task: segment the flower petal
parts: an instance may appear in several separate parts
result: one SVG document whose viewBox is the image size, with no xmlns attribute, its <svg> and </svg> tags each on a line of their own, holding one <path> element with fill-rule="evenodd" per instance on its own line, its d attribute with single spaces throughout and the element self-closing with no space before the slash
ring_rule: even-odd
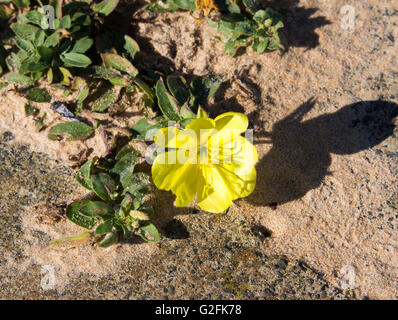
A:
<svg viewBox="0 0 398 320">
<path fill-rule="evenodd" d="M 189 137 L 188 136 L 183 134 L 183 131 L 175 127 L 170 127 L 160 128 L 154 138 L 155 143 L 160 146 L 166 148 L 179 148 L 185 144 L 189 141 Z"/>
<path fill-rule="evenodd" d="M 203 169 L 204 178 L 207 186 L 208 192 L 202 193 L 198 193 L 198 205 L 204 210 L 215 213 L 220 213 L 222 212 L 232 205 L 233 200 L 240 198 L 246 197 L 254 191 L 256 183 L 256 170 L 252 165 L 250 172 L 242 175 L 235 172 L 232 164 L 228 166 L 205 166 Z"/>
<path fill-rule="evenodd" d="M 182 167 L 183 172 L 180 176 L 179 182 L 175 186 L 172 190 L 175 195 L 177 196 L 176 201 L 176 207 L 182 207 L 186 206 L 193 201 L 196 195 L 197 191 L 198 182 L 202 179 L 200 170 L 198 166 L 190 164 L 187 164 Z"/>
<path fill-rule="evenodd" d="M 233 200 L 245 197 L 249 195 L 254 191 L 256 183 L 256 170 L 254 166 L 246 167 L 242 167 L 231 165 L 223 165 L 217 167 L 220 175 L 224 181 L 226 185 L 230 188 L 233 195 Z"/>
<path fill-rule="evenodd" d="M 219 131 L 228 129 L 229 130 L 236 130 L 242 133 L 247 130 L 248 124 L 248 120 L 247 116 L 241 113 L 233 112 L 228 112 L 220 115 L 214 119 L 216 124 L 216 129 Z"/>
<path fill-rule="evenodd" d="M 158 155 L 155 160 L 152 166 L 151 173 L 152 171 L 152 178 L 154 183 L 157 188 L 164 190 L 171 190 L 173 186 L 177 183 L 178 177 L 179 177 L 178 172 L 184 164 L 177 163 L 177 150 L 171 150 L 173 151 L 166 152 Z"/>
<path fill-rule="evenodd" d="M 201 189 L 197 196 L 197 201 L 200 208 L 206 211 L 214 213 L 220 213 L 224 211 L 232 205 L 233 196 L 231 193 L 230 189 L 226 187 L 224 182 L 218 171 L 215 166 L 203 166 L 202 171 L 205 183 L 201 185 Z"/>
<path fill-rule="evenodd" d="M 199 167 L 188 162 L 182 164 L 179 161 L 180 157 L 179 156 L 180 150 L 174 150 L 158 155 L 152 167 L 152 178 L 156 187 L 165 190 L 170 190 L 177 196 L 176 205 L 180 207 L 188 205 L 194 198 L 197 192 L 197 184 L 201 174 Z"/>
<path fill-rule="evenodd" d="M 215 126 L 215 122 L 213 119 L 209 118 L 199 118 L 191 121 L 186 127 L 184 131 L 184 134 L 190 136 L 191 139 L 195 139 L 199 145 L 207 142 L 210 136 L 216 133 Z"/>
</svg>

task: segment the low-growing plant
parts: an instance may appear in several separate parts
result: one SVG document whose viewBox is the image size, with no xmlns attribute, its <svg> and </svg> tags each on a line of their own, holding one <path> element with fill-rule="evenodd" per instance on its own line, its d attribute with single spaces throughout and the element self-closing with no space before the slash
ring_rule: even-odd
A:
<svg viewBox="0 0 398 320">
<path fill-rule="evenodd" d="M 212 20 L 208 23 L 212 26 L 218 29 L 227 39 L 224 50 L 231 56 L 234 56 L 239 48 L 242 47 L 252 46 L 253 50 L 260 54 L 266 51 L 271 51 L 279 49 L 283 49 L 283 47 L 280 43 L 280 39 L 277 31 L 284 26 L 280 14 L 269 8 L 268 9 L 255 11 L 252 16 L 248 17 L 240 12 L 240 9 L 233 15 L 226 17 L 221 17 L 217 22 Z"/>
<path fill-rule="evenodd" d="M 279 49 L 283 50 L 283 46 L 281 45 L 278 30 L 284 26 L 281 15 L 270 8 L 261 9 L 254 0 L 242 0 L 242 2 L 231 0 L 216 1 L 212 0 L 164 0 L 161 4 L 157 3 L 148 6 L 148 10 L 156 12 L 167 11 L 188 10 L 192 12 L 196 10 L 202 10 L 207 17 L 211 11 L 219 11 L 220 13 L 215 20 L 210 19 L 209 25 L 220 31 L 226 38 L 225 50 L 230 56 L 234 56 L 240 47 L 245 47 L 252 46 L 253 50 L 260 54 L 266 51 L 273 51 Z M 217 39 L 221 40 L 218 36 Z"/>
<path fill-rule="evenodd" d="M 69 220 L 82 227 L 91 231 L 84 236 L 94 238 L 100 247 L 107 247 L 123 239 L 128 239 L 137 236 L 148 242 L 158 242 L 160 237 L 157 228 L 149 221 L 154 213 L 153 207 L 146 206 L 144 197 L 150 187 L 149 176 L 142 172 L 134 172 L 135 165 L 139 162 L 140 154 L 126 144 L 113 159 L 96 158 L 85 163 L 77 173 L 76 180 L 83 187 L 91 191 L 90 198 L 72 203 L 66 208 L 66 215 Z M 79 236 L 54 240 L 53 244 L 65 240 L 81 239 L 82 235 Z"/>
<path fill-rule="evenodd" d="M 18 53 L 12 53 L 7 60 L 9 71 L 17 72 L 21 75 L 29 75 L 34 81 L 46 75 L 48 83 L 59 80 L 64 84 L 69 84 L 69 79 L 73 77 L 70 68 L 84 68 L 92 64 L 92 59 L 96 58 L 96 51 L 87 52 L 93 47 L 95 32 L 102 20 L 102 16 L 109 15 L 119 2 L 115 0 L 105 0 L 100 3 L 95 4 L 90 1 L 74 2 L 67 3 L 57 10 L 54 19 L 50 19 L 44 12 L 43 8 L 32 10 L 18 17 L 18 22 L 11 27 L 16 36 L 16 44 L 19 49 Z"/>
</svg>

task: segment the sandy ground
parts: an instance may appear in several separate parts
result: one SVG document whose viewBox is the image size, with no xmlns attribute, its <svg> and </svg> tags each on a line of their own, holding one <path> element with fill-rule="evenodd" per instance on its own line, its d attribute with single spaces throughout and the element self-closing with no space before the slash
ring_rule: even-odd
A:
<svg viewBox="0 0 398 320">
<path fill-rule="evenodd" d="M 398 28 L 398 7 L 395 1 L 343 1 L 287 0 L 276 2 L 287 24 L 282 35 L 282 41 L 288 50 L 282 55 L 276 52 L 256 56 L 250 49 L 241 51 L 237 57 L 231 58 L 223 53 L 223 45 L 212 36 L 217 33 L 204 23 L 200 24 L 186 12 L 155 15 L 143 13 L 132 22 L 132 33 L 142 47 L 144 64 L 152 68 L 172 68 L 176 73 L 188 76 L 210 73 L 224 73 L 230 79 L 206 108 L 212 116 L 229 110 L 243 112 L 249 116 L 260 160 L 257 166 L 258 180 L 255 193 L 231 206 L 230 215 L 242 215 L 269 230 L 273 235 L 264 240 L 259 249 L 266 255 L 286 255 L 287 259 L 302 260 L 319 273 L 333 286 L 344 288 L 344 279 L 349 282 L 357 298 L 386 299 L 398 299 L 398 204 L 397 133 L 398 73 L 396 61 Z M 1 126 L 16 132 L 16 137 L 21 130 L 20 111 L 15 122 L 5 122 L 4 106 L 12 106 L 11 110 L 23 110 L 23 103 L 13 104 L 13 95 L 1 97 Z M 157 214 L 166 219 L 182 212 L 178 209 L 165 208 L 170 202 L 170 196 L 159 192 Z M 69 151 L 69 144 L 52 145 L 51 156 L 63 160 Z M 342 8 L 348 5 L 355 10 L 354 30 L 347 30 L 347 14 Z M 48 145 L 42 133 L 30 141 L 34 150 L 46 151 L 37 144 Z M 99 142 L 91 141 L 95 151 Z"/>
</svg>

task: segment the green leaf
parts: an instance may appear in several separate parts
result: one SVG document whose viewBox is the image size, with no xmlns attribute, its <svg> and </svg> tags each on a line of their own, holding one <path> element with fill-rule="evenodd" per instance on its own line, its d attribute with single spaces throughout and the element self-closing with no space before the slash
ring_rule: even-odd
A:
<svg viewBox="0 0 398 320">
<path fill-rule="evenodd" d="M 88 66 L 92 63 L 90 59 L 87 56 L 80 53 L 70 52 L 71 53 L 62 54 L 61 59 L 65 64 L 66 67 L 78 67 L 83 68 Z"/>
<path fill-rule="evenodd" d="M 131 209 L 133 204 L 133 200 L 132 198 L 128 193 L 123 199 L 120 204 L 121 208 L 123 208 L 125 212 L 129 212 Z"/>
<path fill-rule="evenodd" d="M 178 110 L 178 102 L 173 96 L 168 93 L 166 88 L 162 79 L 159 79 L 156 85 L 155 90 L 158 101 L 159 108 L 160 108 L 162 112 L 169 120 L 174 121 L 178 121 L 181 119 L 180 118 Z"/>
<path fill-rule="evenodd" d="M 80 210 L 84 204 L 84 202 L 80 203 L 79 202 L 75 202 L 68 206 L 66 211 L 66 215 L 68 219 L 78 225 L 87 229 L 92 229 L 96 223 L 96 219 L 93 217 L 88 217 L 84 215 L 80 212 Z"/>
<path fill-rule="evenodd" d="M 188 103 L 186 103 L 181 107 L 180 114 L 181 118 L 185 120 L 188 119 L 192 119 L 196 118 L 196 114 L 188 107 Z"/>
<path fill-rule="evenodd" d="M 25 51 L 31 54 L 35 52 L 35 48 L 33 44 L 30 41 L 22 39 L 17 39 L 16 42 L 16 44 L 20 49 Z"/>
<path fill-rule="evenodd" d="M 219 73 L 214 75 L 209 75 L 201 77 L 198 77 L 193 80 L 190 85 L 194 100 L 193 104 L 196 108 L 198 105 L 202 105 L 216 93 L 222 83 L 226 81 L 225 77 Z"/>
<path fill-rule="evenodd" d="M 54 140 L 57 136 L 61 136 L 66 134 L 69 135 L 68 141 L 77 140 L 83 140 L 88 138 L 94 131 L 94 129 L 84 123 L 80 122 L 70 121 L 72 122 L 66 122 L 58 124 L 51 128 L 49 134 L 49 138 Z"/>
<path fill-rule="evenodd" d="M 140 229 L 136 234 L 142 238 L 144 240 L 150 242 L 157 242 L 160 240 L 160 236 L 158 231 L 156 227 L 151 223 L 149 222 L 145 222 L 140 228 Z"/>
<path fill-rule="evenodd" d="M 123 192 L 124 194 L 128 192 L 136 196 L 137 196 L 137 193 L 144 191 L 150 186 L 149 176 L 146 174 L 142 172 L 138 172 L 131 175 L 130 175 L 124 179 L 124 184 L 123 186 L 124 190 Z"/>
<path fill-rule="evenodd" d="M 37 49 L 38 52 L 42 60 L 46 62 L 50 62 L 52 59 L 54 54 L 54 50 L 50 48 L 43 46 L 39 46 Z"/>
<path fill-rule="evenodd" d="M 39 28 L 35 26 L 26 24 L 16 23 L 11 26 L 11 28 L 14 32 L 18 38 L 25 40 L 32 41 L 34 41 L 36 33 L 39 31 Z"/>
<path fill-rule="evenodd" d="M 140 158 L 140 154 L 138 151 L 132 150 L 132 148 L 128 145 L 126 145 L 126 146 L 122 148 L 115 160 L 116 160 L 116 162 L 113 166 L 113 168 L 109 171 L 118 174 L 120 174 L 127 169 L 131 170 L 131 174 L 133 172 L 134 166 L 138 163 Z"/>
<path fill-rule="evenodd" d="M 115 182 L 114 181 L 108 174 L 104 173 L 99 173 L 91 176 L 91 181 L 93 189 L 93 190 L 97 195 L 99 197 L 103 200 L 106 201 L 112 201 L 112 197 L 115 192 L 116 188 Z"/>
<path fill-rule="evenodd" d="M 50 85 L 53 81 L 53 71 L 50 67 L 47 72 L 47 80 Z"/>
<path fill-rule="evenodd" d="M 50 245 L 53 245 L 57 243 L 68 241 L 79 241 L 87 239 L 92 237 L 93 236 L 91 232 L 83 232 L 75 236 L 70 237 L 66 237 L 58 239 L 55 239 L 49 242 Z"/>
<path fill-rule="evenodd" d="M 30 11 L 26 13 L 24 17 L 30 22 L 30 23 L 35 24 L 39 26 L 41 25 L 41 21 L 43 17 L 45 17 L 46 16 L 42 13 L 37 11 Z"/>
<path fill-rule="evenodd" d="M 45 40 L 46 36 L 45 32 L 42 30 L 40 30 L 36 33 L 34 43 L 36 46 L 40 46 L 43 45 Z"/>
<path fill-rule="evenodd" d="M 162 127 L 161 125 L 157 125 L 151 124 L 146 121 L 148 120 L 144 118 L 135 123 L 132 127 L 131 125 L 131 129 L 137 132 L 139 134 L 134 138 L 139 139 L 146 139 L 151 140 L 156 134 L 158 130 Z"/>
<path fill-rule="evenodd" d="M 96 159 L 88 161 L 79 169 L 79 170 L 76 174 L 76 180 L 80 185 L 89 190 L 92 190 L 91 175 L 92 170 L 95 162 L 96 162 Z"/>
<path fill-rule="evenodd" d="M 25 113 L 26 116 L 37 115 L 39 113 L 39 109 L 37 107 L 30 104 L 26 103 L 24 107 Z"/>
<path fill-rule="evenodd" d="M 94 5 L 92 9 L 96 12 L 97 12 L 106 16 L 110 14 L 117 6 L 119 1 L 117 0 L 106 0 Z"/>
<path fill-rule="evenodd" d="M 86 74 L 89 76 L 97 78 L 100 78 L 108 80 L 111 78 L 115 78 L 120 76 L 120 74 L 104 67 L 100 66 L 92 66 L 86 70 Z"/>
<path fill-rule="evenodd" d="M 138 52 L 139 54 L 140 50 L 139 46 L 136 41 L 129 36 L 127 35 L 124 36 L 125 41 L 124 48 L 129 54 L 132 60 L 134 60 L 137 54 Z"/>
<path fill-rule="evenodd" d="M 34 81 L 30 78 L 26 76 L 18 74 L 19 73 L 9 73 L 6 78 L 8 82 L 12 83 L 16 83 L 15 82 L 25 86 L 32 86 L 34 85 Z"/>
<path fill-rule="evenodd" d="M 44 42 L 44 46 L 47 47 L 54 47 L 58 45 L 60 38 L 60 34 L 57 32 L 55 32 L 49 36 Z"/>
<path fill-rule="evenodd" d="M 41 103 L 50 102 L 51 100 L 51 96 L 46 89 L 42 88 L 32 88 L 28 93 L 26 96 L 27 99 L 37 102 Z"/>
<path fill-rule="evenodd" d="M 71 51 L 71 52 L 80 53 L 84 53 L 89 50 L 92 46 L 94 42 L 93 41 L 91 38 L 86 38 L 76 41 L 76 42 L 73 47 Z"/>
<path fill-rule="evenodd" d="M 39 120 L 38 120 L 36 124 L 36 128 L 37 132 L 39 132 L 43 130 L 46 126 L 44 122 L 45 119 L 47 115 L 45 111 L 43 115 Z"/>
<path fill-rule="evenodd" d="M 27 53 L 23 51 L 21 51 L 17 54 L 16 54 L 13 52 L 11 52 L 9 56 L 7 56 L 6 60 L 6 64 L 8 68 L 11 72 L 19 72 L 22 60 L 26 58 L 23 58 L 20 56 Z"/>
<path fill-rule="evenodd" d="M 1 82 L 0 85 L 0 90 L 7 86 L 8 86 L 9 83 L 7 82 Z"/>
<path fill-rule="evenodd" d="M 97 235 L 101 235 L 109 233 L 112 231 L 114 223 L 113 219 L 108 219 L 110 220 L 107 220 L 103 223 L 98 226 L 95 231 L 96 236 Z"/>
<path fill-rule="evenodd" d="M 59 67 L 59 71 L 61 72 L 63 78 L 61 84 L 66 85 L 64 86 L 69 86 L 70 84 L 70 79 L 74 78 L 73 77 L 70 71 L 67 69 L 63 67 Z"/>
<path fill-rule="evenodd" d="M 146 94 L 146 96 L 149 100 L 150 105 L 152 105 L 154 103 L 155 99 L 155 95 L 152 89 L 143 81 L 137 78 L 135 78 L 133 79 L 134 83 L 138 86 L 138 88 Z"/>
<path fill-rule="evenodd" d="M 192 0 L 173 0 L 174 3 L 180 8 L 185 10 L 194 11 L 196 10 L 196 1 Z"/>
<path fill-rule="evenodd" d="M 258 46 L 257 44 L 257 50 L 256 48 L 257 53 L 261 54 L 262 53 L 266 50 L 269 43 L 269 39 L 265 39 L 264 41 L 259 42 Z"/>
<path fill-rule="evenodd" d="M 99 247 L 104 248 L 108 247 L 118 242 L 119 238 L 119 236 L 117 233 L 113 232 L 106 234 L 105 238 L 99 243 Z"/>
<path fill-rule="evenodd" d="M 81 91 L 78 96 L 76 101 L 79 106 L 83 106 L 82 105 L 84 101 L 88 96 L 89 92 L 89 88 L 87 87 L 85 87 L 81 89 Z"/>
<path fill-rule="evenodd" d="M 114 91 L 113 88 L 111 88 L 104 93 L 101 97 L 94 102 L 92 106 L 92 110 L 98 112 L 103 112 L 107 110 L 116 100 L 116 96 Z"/>
<path fill-rule="evenodd" d="M 49 64 L 47 62 L 43 61 L 33 61 L 29 63 L 28 62 L 27 70 L 33 73 L 36 72 L 41 72 L 46 70 L 49 68 Z M 31 76 L 34 77 L 34 75 Z M 22 66 L 21 67 L 22 69 Z"/>
<path fill-rule="evenodd" d="M 138 75 L 138 70 L 134 67 L 130 61 L 116 54 L 112 53 L 103 53 L 101 56 L 106 67 L 111 68 L 113 68 L 120 71 L 125 72 L 134 77 Z"/>
<path fill-rule="evenodd" d="M 114 173 L 119 175 L 120 182 L 124 189 L 128 187 L 136 181 L 133 175 L 135 165 L 139 162 L 140 158 L 140 152 L 132 150 L 122 156 L 120 159 L 115 159 L 117 160 L 110 172 Z M 124 152 L 126 148 L 122 148 L 121 152 Z M 132 149 L 127 145 L 128 150 Z"/>
<path fill-rule="evenodd" d="M 68 15 L 65 16 L 61 18 L 59 28 L 64 29 L 69 29 L 71 26 L 71 17 Z"/>
<path fill-rule="evenodd" d="M 106 218 L 112 217 L 114 215 L 114 211 L 112 207 L 106 203 L 99 201 L 86 201 L 82 207 L 81 206 L 80 212 L 84 215 L 89 217 L 93 217 L 97 216 L 101 217 L 105 219 Z"/>
<path fill-rule="evenodd" d="M 177 100 L 181 105 L 185 103 L 188 99 L 189 97 L 189 93 L 187 89 L 185 79 L 181 77 L 177 76 L 168 76 L 166 79 L 167 85 L 170 92 Z"/>
</svg>

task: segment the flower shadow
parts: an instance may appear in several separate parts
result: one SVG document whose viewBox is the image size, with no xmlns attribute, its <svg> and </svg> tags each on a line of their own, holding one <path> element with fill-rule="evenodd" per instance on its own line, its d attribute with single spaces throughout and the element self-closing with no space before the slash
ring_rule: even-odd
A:
<svg viewBox="0 0 398 320">
<path fill-rule="evenodd" d="M 328 170 L 331 163 L 331 154 L 349 155 L 374 147 L 393 134 L 394 127 L 394 119 L 398 114 L 398 104 L 386 101 L 365 101 L 347 105 L 334 113 L 326 114 L 304 121 L 303 117 L 313 108 L 316 100 L 310 99 L 285 118 L 275 123 L 271 132 L 262 132 L 261 136 L 267 138 L 267 142 L 272 143 L 272 148 L 257 164 L 257 183 L 255 191 L 246 199 L 249 203 L 259 206 L 267 205 L 272 207 L 298 199 L 304 196 L 307 192 L 320 186 L 326 175 L 333 174 Z M 255 140 L 255 144 L 261 142 Z"/>
</svg>

